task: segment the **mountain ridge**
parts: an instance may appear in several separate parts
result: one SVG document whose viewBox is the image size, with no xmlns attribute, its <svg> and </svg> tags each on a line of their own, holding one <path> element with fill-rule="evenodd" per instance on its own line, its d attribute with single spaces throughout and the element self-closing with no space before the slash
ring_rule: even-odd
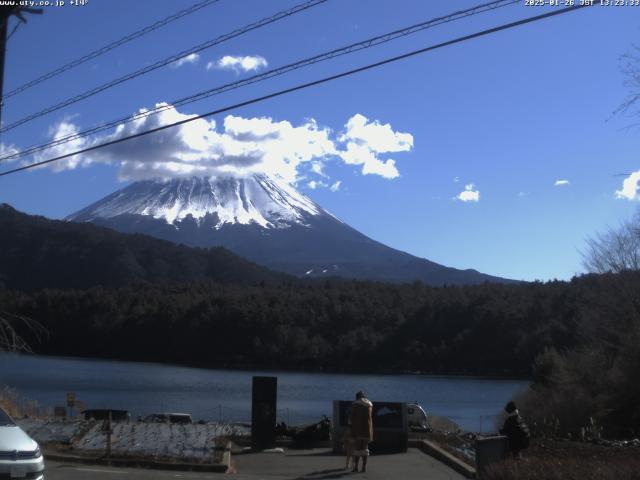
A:
<svg viewBox="0 0 640 480">
<path fill-rule="evenodd" d="M 176 243 L 197 247 L 222 246 L 251 261 L 268 268 L 300 277 L 322 277 L 335 276 L 354 279 L 401 283 L 420 281 L 433 285 L 482 283 L 486 281 L 508 283 L 514 280 L 487 275 L 472 269 L 455 269 L 398 250 L 371 239 L 343 222 L 281 179 L 258 174 L 240 179 L 220 178 L 190 178 L 136 182 L 67 217 L 68 221 L 89 222 L 126 233 L 143 233 Z"/>
<path fill-rule="evenodd" d="M 0 237 L 0 288 L 24 290 L 35 290 L 43 288 L 85 288 L 97 286 L 118 287 L 141 283 L 152 284 L 172 284 L 208 281 L 219 283 L 258 284 L 263 283 L 282 283 L 292 279 L 285 274 L 274 272 L 240 257 L 221 247 L 206 249 L 188 247 L 141 234 L 129 235 L 92 224 L 74 223 L 25 214 L 6 204 L 0 204 L 0 224 L 3 233 Z"/>
</svg>

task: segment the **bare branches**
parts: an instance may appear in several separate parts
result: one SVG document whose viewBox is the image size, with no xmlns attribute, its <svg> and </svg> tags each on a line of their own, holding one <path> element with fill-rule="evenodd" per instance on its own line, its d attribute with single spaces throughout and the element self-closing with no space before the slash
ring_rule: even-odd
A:
<svg viewBox="0 0 640 480">
<path fill-rule="evenodd" d="M 41 338 L 49 332 L 39 323 L 31 319 L 0 310 L 0 351 L 13 351 L 32 352 L 31 347 L 19 332 L 26 331 L 35 338 L 36 341 L 40 341 Z"/>
<path fill-rule="evenodd" d="M 622 64 L 620 70 L 625 76 L 624 86 L 628 88 L 629 92 L 620 106 L 613 112 L 613 116 L 624 113 L 631 113 L 634 115 L 640 115 L 640 107 L 637 106 L 640 104 L 640 47 L 636 45 L 632 45 L 632 50 L 621 57 Z"/>
<path fill-rule="evenodd" d="M 631 270 L 640 270 L 640 211 L 629 220 L 624 222 L 616 229 L 610 229 L 604 233 L 597 235 L 586 240 L 586 249 L 582 253 L 584 269 L 592 273 L 605 273 L 609 272 L 618 273 Z"/>
</svg>

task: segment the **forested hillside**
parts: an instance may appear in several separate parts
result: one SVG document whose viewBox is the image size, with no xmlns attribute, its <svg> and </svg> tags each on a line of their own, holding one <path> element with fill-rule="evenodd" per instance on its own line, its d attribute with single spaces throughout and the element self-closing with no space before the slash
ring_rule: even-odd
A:
<svg viewBox="0 0 640 480">
<path fill-rule="evenodd" d="M 637 321 L 637 293 L 640 289 L 640 273 L 613 275 L 590 275 L 567 282 L 534 283 L 521 285 L 488 284 L 477 286 L 435 288 L 418 284 L 400 286 L 363 282 L 328 281 L 314 285 L 246 286 L 205 283 L 170 287 L 141 285 L 116 289 L 94 288 L 87 290 L 44 290 L 32 293 L 0 291 L 2 309 L 37 320 L 51 332 L 34 350 L 44 353 L 190 363 L 211 366 L 301 368 L 340 370 L 398 371 L 531 376 L 535 358 L 551 347 L 559 352 L 608 341 L 628 331 Z"/>
<path fill-rule="evenodd" d="M 92 225 L 59 221 L 23 214 L 6 205 L 0 205 L 0 288 L 28 290 L 43 288 L 84 288 L 94 286 L 106 286 L 117 287 L 140 283 L 166 284 L 207 280 L 225 283 L 243 283 L 280 282 L 287 277 L 283 274 L 275 273 L 254 264 L 222 248 L 201 249 L 182 246 L 143 235 L 128 235 Z"/>
</svg>

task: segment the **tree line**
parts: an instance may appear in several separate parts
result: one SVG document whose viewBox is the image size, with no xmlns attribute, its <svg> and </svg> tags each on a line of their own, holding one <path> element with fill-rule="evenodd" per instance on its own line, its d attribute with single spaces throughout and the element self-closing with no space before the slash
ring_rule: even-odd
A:
<svg viewBox="0 0 640 480">
<path fill-rule="evenodd" d="M 596 347 L 606 352 L 617 351 L 637 328 L 640 303 L 640 273 L 629 272 L 621 274 L 586 275 L 568 282 L 559 281 L 516 285 L 487 284 L 473 286 L 429 287 L 419 283 L 401 285 L 335 280 L 307 284 L 251 285 L 200 283 L 168 286 L 156 285 L 134 285 L 120 288 L 48 289 L 31 292 L 0 290 L 0 302 L 4 310 L 38 321 L 49 333 L 37 342 L 27 329 L 20 334 L 40 353 L 188 363 L 212 367 L 259 367 L 316 369 L 340 371 L 412 371 L 480 375 L 541 376 L 548 366 L 545 362 L 552 350 L 559 354 Z"/>
</svg>

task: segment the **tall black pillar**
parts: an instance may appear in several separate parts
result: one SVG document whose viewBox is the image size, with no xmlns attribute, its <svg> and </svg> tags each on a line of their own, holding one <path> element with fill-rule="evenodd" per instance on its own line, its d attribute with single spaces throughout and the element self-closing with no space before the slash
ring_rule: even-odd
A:
<svg viewBox="0 0 640 480">
<path fill-rule="evenodd" d="M 259 450 L 275 447 L 275 432 L 277 400 L 277 377 L 268 377 L 254 376 L 252 386 L 252 425 L 251 429 L 252 441 L 252 448 Z"/>
</svg>

